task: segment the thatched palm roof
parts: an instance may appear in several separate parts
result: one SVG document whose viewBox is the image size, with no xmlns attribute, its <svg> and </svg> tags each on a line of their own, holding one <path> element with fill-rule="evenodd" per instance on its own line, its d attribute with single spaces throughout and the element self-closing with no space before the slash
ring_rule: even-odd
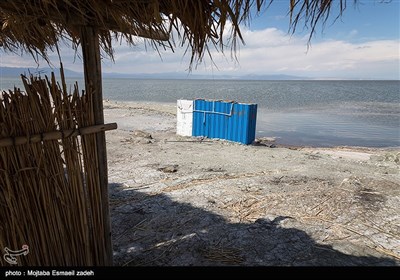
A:
<svg viewBox="0 0 400 280">
<path fill-rule="evenodd" d="M 112 56 L 112 37 L 126 39 L 128 43 L 134 44 L 136 36 L 151 38 L 150 43 L 156 47 L 164 44 L 173 48 L 175 43 L 187 45 L 193 61 L 202 58 L 209 45 L 214 45 L 221 49 L 227 44 L 235 49 L 238 39 L 242 41 L 239 24 L 247 21 L 250 17 L 251 11 L 261 10 L 262 5 L 270 5 L 274 0 L 115 0 L 0 0 L 0 45 L 4 50 L 16 52 L 25 51 L 46 57 L 46 50 L 51 49 L 63 39 L 72 40 L 74 47 L 78 46 L 80 42 L 80 26 L 88 25 L 97 28 L 102 49 L 108 54 Z M 319 21 L 324 21 L 328 17 L 332 4 L 338 4 L 340 14 L 345 7 L 346 0 L 335 1 L 329 0 L 287 0 L 293 32 L 298 22 L 308 24 L 313 29 Z M 227 23 L 232 23 L 228 42 L 223 41 Z M 178 38 L 171 37 L 173 29 Z"/>
</svg>

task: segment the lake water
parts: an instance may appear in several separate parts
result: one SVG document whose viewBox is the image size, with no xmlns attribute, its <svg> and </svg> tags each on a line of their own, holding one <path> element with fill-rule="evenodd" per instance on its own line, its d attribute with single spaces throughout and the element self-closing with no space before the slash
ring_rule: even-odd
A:
<svg viewBox="0 0 400 280">
<path fill-rule="evenodd" d="M 232 100 L 243 103 L 258 103 L 257 127 L 256 137 L 276 137 L 279 144 L 301 145 L 325 147 L 338 146 L 391 147 L 400 147 L 400 81 L 249 81 L 225 80 L 158 80 L 103 79 L 103 97 L 118 101 L 142 101 L 176 103 L 177 99 L 194 99 L 198 98 L 228 100 Z M 20 80 L 3 77 L 0 81 L 0 89 L 12 88 L 14 85 L 21 86 Z M 79 85 L 83 89 L 83 80 L 78 80 Z"/>
</svg>

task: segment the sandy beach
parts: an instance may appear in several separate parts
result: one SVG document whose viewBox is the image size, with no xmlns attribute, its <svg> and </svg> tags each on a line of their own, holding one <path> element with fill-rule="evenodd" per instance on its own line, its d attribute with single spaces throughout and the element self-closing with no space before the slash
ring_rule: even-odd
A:
<svg viewBox="0 0 400 280">
<path fill-rule="evenodd" d="M 118 130 L 106 132 L 108 156 L 110 203 L 114 257 L 114 264 L 120 266 L 128 265 L 141 266 L 213 266 L 228 265 L 251 266 L 388 265 L 400 265 L 400 148 L 337 147 L 333 148 L 287 147 L 278 145 L 268 138 L 258 139 L 255 145 L 244 145 L 217 139 L 186 137 L 176 135 L 176 104 L 152 103 L 133 103 L 105 101 L 105 122 L 118 122 Z"/>
</svg>

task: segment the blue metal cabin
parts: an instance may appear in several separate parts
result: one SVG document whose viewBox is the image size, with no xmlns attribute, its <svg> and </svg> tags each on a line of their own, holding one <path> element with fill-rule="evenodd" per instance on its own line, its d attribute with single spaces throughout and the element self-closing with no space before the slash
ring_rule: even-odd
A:
<svg viewBox="0 0 400 280">
<path fill-rule="evenodd" d="M 255 137 L 257 110 L 257 104 L 244 104 L 227 101 L 205 100 L 200 99 L 194 100 L 193 117 L 192 136 L 205 136 L 211 138 L 215 138 L 224 139 L 245 144 L 250 144 L 254 141 Z"/>
</svg>

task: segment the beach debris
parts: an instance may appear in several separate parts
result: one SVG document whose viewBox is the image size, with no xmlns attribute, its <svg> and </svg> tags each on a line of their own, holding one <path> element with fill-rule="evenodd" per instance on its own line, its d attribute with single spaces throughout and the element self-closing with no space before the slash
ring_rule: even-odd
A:
<svg viewBox="0 0 400 280">
<path fill-rule="evenodd" d="M 130 132 L 133 132 L 133 137 L 130 137 L 123 140 L 120 142 L 129 143 L 148 144 L 154 143 L 154 140 L 151 134 L 147 132 L 139 130 L 135 130 Z"/>
<path fill-rule="evenodd" d="M 271 148 L 275 148 L 276 146 L 274 142 L 276 141 L 276 138 L 272 137 L 260 137 L 262 138 L 258 138 L 253 141 L 252 145 L 257 146 L 263 146 Z"/>
<path fill-rule="evenodd" d="M 133 132 L 133 136 L 138 137 L 144 138 L 147 139 L 153 139 L 152 135 L 149 133 L 144 131 L 138 130 L 134 130 Z"/>
<path fill-rule="evenodd" d="M 208 168 L 202 169 L 207 172 L 226 172 L 226 170 L 221 168 L 221 167 L 216 168 L 212 167 Z"/>
<path fill-rule="evenodd" d="M 161 171 L 165 173 L 174 173 L 178 171 L 177 167 L 179 166 L 177 165 L 169 165 L 167 166 L 161 167 L 156 170 Z"/>
<path fill-rule="evenodd" d="M 140 139 L 138 142 L 138 143 L 143 144 L 148 144 L 152 143 L 152 140 L 148 139 Z"/>
</svg>

